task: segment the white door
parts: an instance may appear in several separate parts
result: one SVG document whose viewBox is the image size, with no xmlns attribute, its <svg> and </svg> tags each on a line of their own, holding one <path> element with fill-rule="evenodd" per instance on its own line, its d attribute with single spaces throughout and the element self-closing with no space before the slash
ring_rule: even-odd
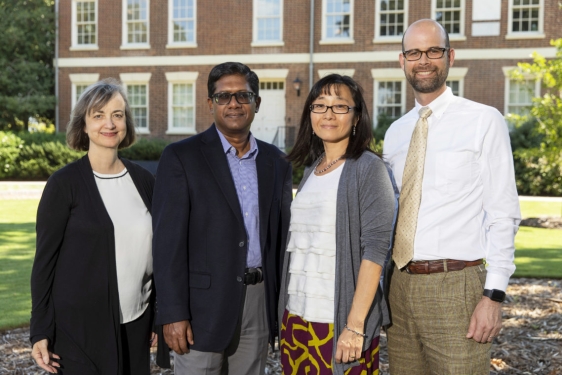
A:
<svg viewBox="0 0 562 375">
<path fill-rule="evenodd" d="M 259 94 L 261 98 L 261 103 L 259 111 L 255 116 L 254 120 L 251 127 L 251 131 L 255 138 L 259 139 L 268 143 L 272 143 L 279 127 L 285 126 L 285 85 L 283 81 L 268 81 L 266 82 L 260 82 L 260 89 Z"/>
</svg>

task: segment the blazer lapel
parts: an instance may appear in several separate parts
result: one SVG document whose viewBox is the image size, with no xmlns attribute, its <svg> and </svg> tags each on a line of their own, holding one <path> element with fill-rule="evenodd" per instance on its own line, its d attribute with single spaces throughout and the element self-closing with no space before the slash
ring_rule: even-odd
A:
<svg viewBox="0 0 562 375">
<path fill-rule="evenodd" d="M 267 237 L 268 220 L 273 197 L 276 172 L 275 169 L 275 164 L 265 147 L 259 147 L 261 142 L 258 140 L 258 154 L 256 160 L 256 164 L 258 183 L 259 216 L 260 236 L 260 247 L 263 251 Z"/>
<path fill-rule="evenodd" d="M 228 162 L 226 156 L 216 129 L 214 123 L 203 135 L 201 139 L 204 144 L 201 150 L 209 166 L 211 172 L 216 180 L 228 203 L 241 225 L 244 226 L 244 222 L 242 216 L 240 204 Z"/>
</svg>

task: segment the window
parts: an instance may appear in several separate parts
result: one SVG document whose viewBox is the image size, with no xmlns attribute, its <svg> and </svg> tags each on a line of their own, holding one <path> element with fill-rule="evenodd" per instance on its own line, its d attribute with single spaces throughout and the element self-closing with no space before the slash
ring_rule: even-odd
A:
<svg viewBox="0 0 562 375">
<path fill-rule="evenodd" d="M 101 75 L 97 74 L 69 74 L 69 78 L 71 82 L 71 106 L 73 109 L 80 96 L 85 90 L 90 85 L 99 81 L 99 76 Z"/>
<path fill-rule="evenodd" d="M 464 97 L 464 79 L 468 71 L 468 68 L 462 67 L 450 67 L 449 70 L 448 78 L 446 82 L 446 85 L 451 88 L 453 94 L 460 97 Z"/>
<path fill-rule="evenodd" d="M 281 0 L 254 0 L 253 38 L 253 45 L 265 44 L 266 45 L 277 44 L 282 43 L 283 1 Z"/>
<path fill-rule="evenodd" d="M 141 47 L 148 48 L 149 38 L 149 0 L 123 0 L 123 46 L 135 48 Z"/>
<path fill-rule="evenodd" d="M 142 134 L 149 134 L 149 83 L 151 77 L 151 73 L 121 73 L 120 78 L 126 88 L 128 100 L 135 123 L 137 133 Z"/>
<path fill-rule="evenodd" d="M 464 0 L 433 0 L 432 4 L 434 8 L 434 19 L 441 24 L 447 31 L 452 39 L 456 36 L 464 36 L 464 11 L 465 7 Z"/>
<path fill-rule="evenodd" d="M 372 69 L 371 73 L 374 80 L 374 94 L 373 117 L 375 128 L 380 120 L 385 122 L 401 117 L 405 112 L 406 98 L 406 81 L 402 69 L 398 68 L 383 68 L 379 69 Z"/>
<path fill-rule="evenodd" d="M 446 80 L 446 85 L 451 88 L 453 94 L 457 96 L 462 96 L 461 93 L 461 82 L 458 80 L 448 80 L 447 82 Z"/>
<path fill-rule="evenodd" d="M 97 1 L 89 0 L 85 1 L 72 1 L 72 45 L 71 49 L 97 49 Z"/>
<path fill-rule="evenodd" d="M 400 40 L 406 28 L 407 13 L 408 5 L 408 0 L 376 0 L 375 23 L 375 38 L 374 42 L 389 41 L 395 42 Z"/>
<path fill-rule="evenodd" d="M 196 47 L 196 0 L 169 0 L 168 6 L 169 8 L 169 23 L 168 38 L 169 42 L 168 47 Z"/>
<path fill-rule="evenodd" d="M 525 37 L 544 37 L 543 30 L 544 6 L 544 0 L 509 0 L 509 20 L 508 33 L 507 37 L 514 37 L 518 38 Z"/>
<path fill-rule="evenodd" d="M 503 70 L 505 78 L 505 106 L 504 113 L 506 116 L 513 115 L 524 115 L 528 114 L 532 105 L 532 99 L 535 97 L 540 95 L 540 80 L 538 80 L 534 77 L 530 76 L 524 76 L 524 80 L 520 82 L 511 78 L 511 73 L 516 67 L 503 67 Z"/>
<path fill-rule="evenodd" d="M 322 38 L 321 43 L 353 43 L 353 4 L 354 0 L 323 0 L 323 15 Z"/>
<path fill-rule="evenodd" d="M 174 72 L 165 74 L 168 81 L 168 129 L 167 134 L 193 134 L 196 132 L 195 125 L 195 83 L 198 73 L 196 72 Z"/>
</svg>

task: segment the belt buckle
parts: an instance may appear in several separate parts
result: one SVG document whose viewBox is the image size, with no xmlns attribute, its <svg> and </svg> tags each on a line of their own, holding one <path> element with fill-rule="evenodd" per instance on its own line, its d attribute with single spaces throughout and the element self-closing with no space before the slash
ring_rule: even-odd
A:
<svg viewBox="0 0 562 375">
<path fill-rule="evenodd" d="M 244 285 L 255 285 L 256 281 L 256 273 L 258 272 L 245 272 L 244 277 Z"/>
</svg>

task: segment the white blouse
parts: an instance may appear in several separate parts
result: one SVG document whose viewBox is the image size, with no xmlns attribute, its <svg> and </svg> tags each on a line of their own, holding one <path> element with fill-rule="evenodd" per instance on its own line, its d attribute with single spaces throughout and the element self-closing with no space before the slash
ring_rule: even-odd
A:
<svg viewBox="0 0 562 375">
<path fill-rule="evenodd" d="M 142 315 L 147 308 L 151 294 L 153 265 L 152 258 L 152 230 L 151 215 L 136 188 L 128 171 L 125 169 L 117 174 L 103 174 L 94 172 L 96 183 L 106 209 L 113 223 L 115 238 L 115 251 L 120 307 L 120 324 L 133 321 Z"/>
<path fill-rule="evenodd" d="M 287 251 L 292 253 L 289 268 L 290 275 L 288 289 L 289 298 L 287 308 L 290 313 L 297 315 L 310 322 L 327 323 L 333 323 L 334 315 L 335 271 L 336 239 L 335 233 L 337 190 L 344 162 L 339 167 L 327 174 L 321 176 L 311 175 L 293 201 L 291 207 L 290 238 Z"/>
</svg>

